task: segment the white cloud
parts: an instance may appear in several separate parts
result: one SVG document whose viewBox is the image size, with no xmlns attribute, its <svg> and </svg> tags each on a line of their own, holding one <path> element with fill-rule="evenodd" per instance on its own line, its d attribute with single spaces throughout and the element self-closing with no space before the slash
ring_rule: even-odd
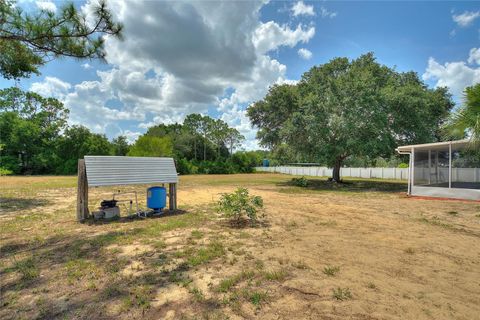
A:
<svg viewBox="0 0 480 320">
<path fill-rule="evenodd" d="M 469 67 L 466 62 L 462 61 L 452 62 L 447 62 L 443 64 L 438 63 L 434 58 L 430 57 L 428 61 L 428 65 L 425 72 L 422 77 L 425 80 L 435 80 L 435 87 L 448 87 L 450 92 L 458 99 L 460 98 L 466 86 L 467 87 L 480 82 L 480 67 Z M 470 53 L 470 57 L 472 57 L 472 50 Z"/>
<path fill-rule="evenodd" d="M 306 60 L 312 59 L 311 58 L 313 54 L 312 53 L 312 52 L 305 48 L 300 48 L 298 51 L 298 55 L 302 58 Z"/>
<path fill-rule="evenodd" d="M 55 77 L 51 77 L 47 76 L 42 82 L 36 82 L 31 84 L 30 90 L 39 94 L 46 97 L 55 97 L 59 99 L 63 99 L 71 87 L 71 84 L 63 81 Z"/>
<path fill-rule="evenodd" d="M 469 57 L 467 61 L 468 61 L 469 64 L 473 64 L 475 63 L 480 65 L 480 48 L 472 48 L 469 53 Z"/>
<path fill-rule="evenodd" d="M 84 63 L 80 66 L 82 66 L 82 68 L 86 69 L 90 69 L 93 67 L 88 63 Z"/>
<path fill-rule="evenodd" d="M 38 0 L 34 2 L 39 9 L 54 12 L 56 12 L 57 8 L 54 2 L 53 2 L 49 0 Z"/>
<path fill-rule="evenodd" d="M 140 133 L 153 124 L 181 122 L 188 113 L 205 113 L 214 106 L 225 113 L 224 117 L 250 139 L 247 145 L 255 146 L 255 133 L 244 113 L 245 106 L 263 97 L 272 84 L 290 82 L 286 77 L 286 66 L 269 56 L 269 52 L 282 46 L 293 47 L 300 43 L 306 43 L 315 35 L 315 28 L 298 25 L 294 30 L 287 25 L 281 26 L 273 21 L 262 23 L 259 19 L 259 12 L 264 2 L 225 2 L 221 4 L 201 1 L 185 2 L 166 2 L 160 7 L 156 1 L 139 2 L 132 0 L 120 0 L 108 2 L 116 19 L 124 24 L 124 41 L 106 37 L 107 61 L 112 68 L 106 71 L 97 71 L 98 80 L 82 82 L 69 89 L 62 101 L 71 109 L 71 122 L 84 124 L 100 133 L 124 121 L 137 121 Z M 88 3 L 81 8 L 85 12 L 91 9 Z"/>
<path fill-rule="evenodd" d="M 129 130 L 124 130 L 126 131 L 121 131 L 119 135 L 122 135 L 126 137 L 128 142 L 131 144 L 136 141 L 141 134 L 143 133 Z"/>
<path fill-rule="evenodd" d="M 279 47 L 280 46 L 286 46 L 293 47 L 300 42 L 302 43 L 306 43 L 315 35 L 315 27 L 311 26 L 306 30 L 302 25 L 298 25 L 296 29 L 291 29 L 287 26 L 281 26 L 271 20 L 269 22 L 261 24 L 255 31 L 253 37 L 253 42 L 255 46 L 260 53 L 266 53 Z"/>
<path fill-rule="evenodd" d="M 333 18 L 337 16 L 337 12 L 330 11 L 326 9 L 326 8 L 322 6 L 320 9 L 320 14 L 322 18 Z"/>
<path fill-rule="evenodd" d="M 299 1 L 293 5 L 291 9 L 293 13 L 294 16 L 305 15 L 310 16 L 314 16 L 315 14 L 313 5 L 306 5 L 303 1 Z"/>
<path fill-rule="evenodd" d="M 464 13 L 456 15 L 454 14 L 452 17 L 453 21 L 459 26 L 461 27 L 465 27 L 470 26 L 479 16 L 480 18 L 480 11 L 473 12 L 469 11 L 465 11 Z"/>
</svg>

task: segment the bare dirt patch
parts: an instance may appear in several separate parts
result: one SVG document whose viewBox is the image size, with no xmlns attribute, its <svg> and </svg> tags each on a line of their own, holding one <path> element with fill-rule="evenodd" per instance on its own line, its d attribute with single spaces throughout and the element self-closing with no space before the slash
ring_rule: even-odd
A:
<svg viewBox="0 0 480 320">
<path fill-rule="evenodd" d="M 186 213 L 154 219 L 120 221 L 108 223 L 81 224 L 75 223 L 75 177 L 7 177 L 2 187 L 4 194 L 18 202 L 35 199 L 48 201 L 35 205 L 8 209 L 0 218 L 0 262 L 1 292 L 0 319 L 38 318 L 43 319 L 190 319 L 252 319 L 476 319 L 480 313 L 480 272 L 478 268 L 480 261 L 480 207 L 479 203 L 406 198 L 403 192 L 404 184 L 400 182 L 353 181 L 350 186 L 332 186 L 316 179 L 306 188 L 290 186 L 291 176 L 268 174 L 182 177 L 179 189 L 179 205 Z M 263 196 L 268 222 L 255 228 L 233 229 L 221 220 L 211 204 L 222 194 L 240 186 L 248 187 L 251 193 Z M 90 200 L 91 210 L 103 199 L 108 199 L 117 188 L 91 189 Z M 145 205 L 145 186 L 121 188 L 138 191 L 141 205 Z"/>
</svg>

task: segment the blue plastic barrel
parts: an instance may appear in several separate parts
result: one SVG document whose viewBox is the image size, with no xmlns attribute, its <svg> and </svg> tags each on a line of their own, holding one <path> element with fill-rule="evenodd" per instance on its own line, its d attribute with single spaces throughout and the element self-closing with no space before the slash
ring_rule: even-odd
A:
<svg viewBox="0 0 480 320">
<path fill-rule="evenodd" d="M 147 207 L 151 209 L 158 210 L 165 208 L 166 204 L 166 188 L 162 187 L 155 186 L 147 189 Z"/>
</svg>

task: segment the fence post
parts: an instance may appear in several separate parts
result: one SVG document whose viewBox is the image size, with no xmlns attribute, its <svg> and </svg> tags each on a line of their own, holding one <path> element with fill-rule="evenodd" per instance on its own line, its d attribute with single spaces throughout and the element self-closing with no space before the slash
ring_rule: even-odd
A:
<svg viewBox="0 0 480 320">
<path fill-rule="evenodd" d="M 85 163 L 84 159 L 78 159 L 78 165 L 77 196 L 77 221 L 82 222 L 89 217 L 88 202 L 88 183 L 86 175 L 86 170 Z"/>
</svg>

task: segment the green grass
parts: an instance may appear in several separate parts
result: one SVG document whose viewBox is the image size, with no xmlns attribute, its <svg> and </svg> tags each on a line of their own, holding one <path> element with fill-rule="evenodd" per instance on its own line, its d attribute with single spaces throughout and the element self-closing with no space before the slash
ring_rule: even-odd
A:
<svg viewBox="0 0 480 320">
<path fill-rule="evenodd" d="M 168 274 L 168 277 L 169 281 L 183 287 L 187 287 L 193 280 L 185 274 L 183 272 L 173 271 Z"/>
<path fill-rule="evenodd" d="M 247 290 L 246 295 L 248 299 L 255 307 L 259 308 L 263 305 L 262 304 L 266 302 L 269 296 L 267 291 L 263 291 L 255 290 L 253 291 L 248 291 Z"/>
<path fill-rule="evenodd" d="M 207 263 L 217 258 L 221 257 L 225 255 L 225 250 L 224 245 L 218 241 L 214 241 L 210 243 L 205 247 L 201 248 L 192 253 L 187 259 L 188 264 L 193 267 Z"/>
<path fill-rule="evenodd" d="M 204 301 L 205 299 L 205 297 L 203 293 L 200 289 L 196 287 L 193 287 L 189 289 L 189 291 L 193 296 L 195 301 L 200 302 Z"/>
<path fill-rule="evenodd" d="M 40 271 L 37 265 L 37 260 L 32 257 L 30 257 L 25 259 L 18 261 L 15 262 L 13 268 L 11 268 L 11 271 L 15 271 L 21 274 L 21 280 L 26 281 L 30 281 L 38 277 L 40 273 Z"/>
<path fill-rule="evenodd" d="M 203 238 L 205 234 L 203 234 L 205 233 L 199 230 L 193 230 L 191 233 L 191 237 L 195 239 L 199 239 Z"/>
<path fill-rule="evenodd" d="M 297 193 L 320 192 L 318 191 L 327 192 L 344 192 L 348 193 L 381 192 L 399 192 L 406 191 L 407 186 L 405 181 L 401 180 L 379 179 L 344 178 L 342 183 L 333 183 L 327 180 L 327 177 L 323 178 L 309 177 L 307 187 L 298 187 L 292 186 L 288 181 L 280 184 L 280 185 L 285 187 L 280 190 L 280 192 L 287 193 Z"/>
<path fill-rule="evenodd" d="M 369 282 L 367 285 L 367 286 L 369 289 L 373 289 L 373 290 L 377 289 L 377 287 L 373 282 Z"/>
<path fill-rule="evenodd" d="M 327 266 L 323 268 L 323 273 L 328 276 L 334 276 L 340 271 L 340 267 L 336 266 Z"/>
<path fill-rule="evenodd" d="M 291 265 L 295 268 L 303 270 L 311 269 L 310 268 L 304 261 L 296 261 L 298 262 L 293 262 Z"/>
<path fill-rule="evenodd" d="M 135 287 L 131 289 L 129 295 L 123 298 L 122 304 L 123 310 L 129 310 L 133 308 L 147 309 L 150 307 L 153 296 L 154 291 L 151 286 L 144 285 L 140 285 Z"/>
<path fill-rule="evenodd" d="M 333 298 L 334 298 L 337 300 L 342 301 L 352 299 L 352 297 L 353 297 L 349 288 L 344 288 L 339 287 L 332 289 L 333 294 Z"/>
<path fill-rule="evenodd" d="M 283 270 L 279 270 L 273 271 L 265 271 L 263 274 L 263 275 L 266 280 L 273 281 L 283 281 L 288 275 L 287 271 Z"/>
<path fill-rule="evenodd" d="M 77 259 L 69 261 L 65 264 L 65 270 L 68 281 L 71 283 L 78 281 L 86 277 L 89 279 L 93 279 L 99 276 L 101 271 L 97 265 L 93 262 L 85 259 Z"/>
<path fill-rule="evenodd" d="M 252 279 L 255 275 L 255 272 L 250 270 L 245 270 L 240 273 L 232 277 L 224 278 L 226 279 L 221 280 L 217 288 L 216 287 L 216 291 L 225 293 L 229 291 L 236 285 L 239 283 L 248 279 Z"/>
</svg>

